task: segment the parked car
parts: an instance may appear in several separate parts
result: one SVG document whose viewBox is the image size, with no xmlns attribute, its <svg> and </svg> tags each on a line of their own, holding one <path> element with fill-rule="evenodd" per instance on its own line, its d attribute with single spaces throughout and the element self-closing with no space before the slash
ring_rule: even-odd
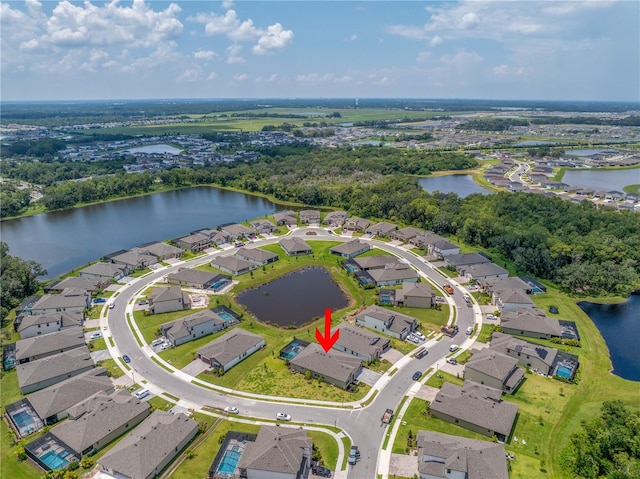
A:
<svg viewBox="0 0 640 479">
<path fill-rule="evenodd" d="M 412 334 L 422 341 L 425 341 L 426 339 L 426 337 L 421 333 L 416 331 Z"/>
<path fill-rule="evenodd" d="M 163 351 L 172 347 L 171 343 L 165 342 L 167 343 L 165 343 L 161 346 L 161 350 L 163 350 Z"/>
<path fill-rule="evenodd" d="M 458 364 L 456 358 L 449 358 L 445 361 L 448 363 L 453 365 L 457 365 Z"/>
<path fill-rule="evenodd" d="M 115 307 L 115 303 L 109 303 L 108 307 L 109 309 L 113 309 Z"/>
<path fill-rule="evenodd" d="M 417 371 L 413 374 L 412 379 L 415 381 L 419 380 L 422 375 L 423 374 L 419 371 Z"/>
<path fill-rule="evenodd" d="M 487 314 L 486 317 L 487 320 L 495 320 L 498 318 L 495 315 L 491 314 Z"/>
<path fill-rule="evenodd" d="M 286 421 L 291 421 L 291 416 L 288 414 L 279 412 L 279 413 L 276 414 L 276 418 L 277 420 Z"/>
<path fill-rule="evenodd" d="M 419 344 L 420 342 L 420 341 L 417 337 L 410 335 L 406 337 L 406 340 L 411 342 L 415 344 Z"/>
<path fill-rule="evenodd" d="M 237 407 L 229 406 L 228 406 L 224 408 L 224 410 L 225 412 L 231 414 L 239 414 L 239 410 Z"/>
<path fill-rule="evenodd" d="M 445 284 L 444 286 L 444 290 L 448 293 L 450 294 L 454 294 L 454 290 L 449 284 Z"/>
<path fill-rule="evenodd" d="M 313 474 L 322 477 L 327 477 L 327 478 L 331 477 L 331 471 L 327 468 L 322 466 L 314 465 L 311 470 Z"/>
<path fill-rule="evenodd" d="M 154 347 L 162 345 L 164 342 L 164 338 L 159 338 L 152 341 L 151 346 Z"/>
<path fill-rule="evenodd" d="M 471 335 L 473 332 L 474 327 L 473 326 L 469 326 L 466 330 L 465 334 L 467 335 Z"/>
<path fill-rule="evenodd" d="M 102 333 L 98 332 L 95 332 L 91 334 L 89 338 L 92 340 L 97 339 L 102 337 Z"/>
<path fill-rule="evenodd" d="M 353 445 L 352 444 L 348 457 L 348 463 L 351 465 L 355 465 L 360 454 L 357 446 Z"/>
<path fill-rule="evenodd" d="M 427 355 L 428 354 L 428 350 L 427 349 L 423 347 L 416 352 L 415 357 L 415 358 L 420 359 Z"/>
<path fill-rule="evenodd" d="M 459 347 L 459 346 L 454 344 L 449 347 L 449 351 L 451 352 L 455 352 Z"/>
<path fill-rule="evenodd" d="M 146 305 L 148 304 L 148 300 L 140 300 L 139 302 L 138 300 L 138 305 Z"/>
<path fill-rule="evenodd" d="M 128 355 L 123 355 L 123 359 L 126 364 L 130 363 L 130 359 Z"/>
<path fill-rule="evenodd" d="M 139 391 L 138 390 L 135 394 L 135 397 L 139 399 L 142 399 L 150 395 L 150 391 L 147 389 L 143 389 Z"/>
</svg>

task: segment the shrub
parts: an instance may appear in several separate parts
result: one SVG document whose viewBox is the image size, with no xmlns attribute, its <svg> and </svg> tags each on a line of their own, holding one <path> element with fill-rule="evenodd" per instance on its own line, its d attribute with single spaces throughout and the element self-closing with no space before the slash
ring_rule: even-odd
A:
<svg viewBox="0 0 640 479">
<path fill-rule="evenodd" d="M 78 469 L 79 469 L 80 465 L 78 462 L 79 461 L 74 461 L 70 463 L 69 462 L 68 468 L 70 471 L 74 471 Z"/>
</svg>

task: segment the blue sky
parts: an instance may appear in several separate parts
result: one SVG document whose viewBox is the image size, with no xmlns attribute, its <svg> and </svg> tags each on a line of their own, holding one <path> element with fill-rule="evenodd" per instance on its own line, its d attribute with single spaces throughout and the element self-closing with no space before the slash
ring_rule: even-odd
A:
<svg viewBox="0 0 640 479">
<path fill-rule="evenodd" d="M 30 0 L 26 2 L 2 2 L 1 7 L 1 100 L 121 99 L 154 98 L 265 98 L 334 97 L 523 99 L 640 101 L 640 1 L 582 0 L 575 2 L 533 1 L 455 1 L 435 2 L 413 1 L 223 1 L 140 1 L 86 2 Z"/>
</svg>

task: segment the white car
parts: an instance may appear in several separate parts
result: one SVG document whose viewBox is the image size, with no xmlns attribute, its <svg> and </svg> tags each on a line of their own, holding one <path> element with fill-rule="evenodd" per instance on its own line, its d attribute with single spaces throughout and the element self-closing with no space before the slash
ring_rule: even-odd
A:
<svg viewBox="0 0 640 479">
<path fill-rule="evenodd" d="M 491 314 L 487 314 L 486 317 L 487 320 L 495 320 L 498 318 L 495 315 Z"/>
<path fill-rule="evenodd" d="M 417 337 L 413 336 L 409 335 L 411 336 L 407 336 L 407 341 L 409 341 L 415 344 L 419 344 L 420 342 L 420 341 Z"/>
<path fill-rule="evenodd" d="M 454 344 L 449 347 L 449 351 L 451 352 L 455 352 L 459 347 L 459 346 Z"/>
<path fill-rule="evenodd" d="M 471 335 L 473 331 L 473 326 L 469 326 L 466 330 L 466 335 Z"/>
<path fill-rule="evenodd" d="M 102 333 L 98 332 L 95 332 L 91 334 L 89 338 L 90 339 L 92 340 L 97 339 L 102 337 Z"/>
<path fill-rule="evenodd" d="M 288 414 L 279 412 L 279 413 L 276 414 L 276 419 L 278 420 L 285 421 L 289 421 L 291 420 L 291 416 Z"/>
<path fill-rule="evenodd" d="M 422 333 L 418 332 L 414 332 L 413 335 L 422 341 L 426 340 L 426 338 Z"/>
<path fill-rule="evenodd" d="M 224 408 L 224 412 L 231 414 L 239 414 L 239 409 L 236 407 L 230 406 L 228 406 Z"/>
<path fill-rule="evenodd" d="M 109 309 L 113 309 L 115 307 L 115 303 L 109 303 L 108 306 Z"/>
</svg>

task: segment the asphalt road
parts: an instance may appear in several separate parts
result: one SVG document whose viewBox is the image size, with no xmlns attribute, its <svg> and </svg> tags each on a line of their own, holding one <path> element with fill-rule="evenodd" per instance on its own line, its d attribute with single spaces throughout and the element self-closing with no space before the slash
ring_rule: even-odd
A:
<svg viewBox="0 0 640 479">
<path fill-rule="evenodd" d="M 236 406 L 241 410 L 239 415 L 274 420 L 277 412 L 285 412 L 291 415 L 293 421 L 337 426 L 346 431 L 361 451 L 361 458 L 355 466 L 349 466 L 349 478 L 376 478 L 378 453 L 388 426 L 381 425 L 381 418 L 385 409 L 390 408 L 395 410 L 414 382 L 411 377 L 416 370 L 425 371 L 449 353 L 449 346 L 454 343 L 459 345 L 468 338 L 464 336 L 465 329 L 474 323 L 474 308 L 468 308 L 459 288 L 452 297 L 458 310 L 456 322 L 461 330 L 454 339 L 446 337 L 429 349 L 429 354 L 421 359 L 413 359 L 396 373 L 368 406 L 358 409 L 348 409 L 297 404 L 285 404 L 227 395 L 200 387 L 166 370 L 151 360 L 139 346 L 125 319 L 126 307 L 130 300 L 150 283 L 180 268 L 211 262 L 211 255 L 169 267 L 139 279 L 122 290 L 114 300 L 115 308 L 108 310 L 108 325 L 120 355 L 127 354 L 131 360 L 129 366 L 133 369 L 136 381 L 143 379 L 164 391 L 196 405 L 217 407 Z M 421 258 L 384 242 L 370 240 L 371 244 L 400 256 L 440 286 L 448 281 Z M 294 231 L 293 235 L 302 236 L 310 230 L 316 233 L 311 239 L 336 240 L 337 236 L 330 234 L 324 229 L 305 228 Z M 277 239 L 255 241 L 253 247 L 277 242 Z M 230 250 L 225 250 L 219 254 L 229 254 Z"/>
</svg>

